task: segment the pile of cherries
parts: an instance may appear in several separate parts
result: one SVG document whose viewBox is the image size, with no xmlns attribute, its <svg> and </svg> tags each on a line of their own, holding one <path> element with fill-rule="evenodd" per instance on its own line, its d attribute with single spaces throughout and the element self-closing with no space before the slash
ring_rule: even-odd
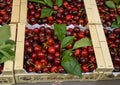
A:
<svg viewBox="0 0 120 85">
<path fill-rule="evenodd" d="M 120 28 L 115 28 L 114 30 L 110 30 L 104 29 L 107 40 L 110 51 L 110 52 L 112 59 L 114 67 L 114 71 L 116 72 L 120 72 Z"/>
<path fill-rule="evenodd" d="M 86 25 L 88 21 L 86 15 L 85 8 L 84 10 L 83 0 L 64 0 L 63 5 L 59 7 L 55 4 L 54 5 L 52 8 L 54 11 L 52 15 L 50 17 L 40 18 L 41 14 L 41 9 L 44 8 L 48 7 L 48 6 L 36 3 L 30 2 L 29 0 L 28 5 L 28 12 L 27 19 L 28 23 L 33 25 L 34 24 L 38 23 L 39 24 L 43 24 L 47 23 L 48 24 L 52 24 L 56 23 L 58 24 L 60 23 L 69 25 L 72 24 L 76 25 L 80 24 L 84 26 L 85 25 Z M 55 0 L 53 0 L 53 3 L 55 3 Z"/>
<path fill-rule="evenodd" d="M 86 37 L 90 38 L 90 33 L 88 29 L 87 28 L 84 32 L 80 30 L 81 29 L 77 27 L 73 28 L 69 28 L 66 33 L 66 36 L 75 36 L 74 41 L 75 42 L 71 44 L 67 46 L 63 49 L 60 49 L 60 46 L 61 44 L 57 37 L 55 36 L 54 31 L 54 30 L 48 27 L 45 27 L 43 26 L 39 28 L 29 29 L 26 26 L 25 35 L 25 41 L 24 46 L 25 44 L 24 57 L 24 69 L 28 72 L 45 73 L 67 73 L 61 65 L 61 53 L 65 51 L 66 50 L 71 49 L 76 41 L 77 41 L 82 38 Z M 97 66 L 96 63 L 95 55 L 94 54 L 94 50 L 92 46 L 88 46 L 86 47 L 75 49 L 72 53 L 72 54 L 77 60 L 81 66 L 83 72 L 93 72 L 93 70 L 95 70 Z"/>
<path fill-rule="evenodd" d="M 120 8 L 117 8 L 116 12 L 115 9 L 111 8 L 110 8 L 107 6 L 106 6 L 105 2 L 108 0 L 96 0 L 98 8 L 100 14 L 101 20 L 104 26 L 105 27 L 109 27 L 107 26 L 111 27 L 112 23 L 115 21 L 117 16 L 120 15 Z"/>
<path fill-rule="evenodd" d="M 11 14 L 12 10 L 12 1 L 14 0 L 0 0 L 0 25 L 6 24 L 10 23 Z"/>
</svg>

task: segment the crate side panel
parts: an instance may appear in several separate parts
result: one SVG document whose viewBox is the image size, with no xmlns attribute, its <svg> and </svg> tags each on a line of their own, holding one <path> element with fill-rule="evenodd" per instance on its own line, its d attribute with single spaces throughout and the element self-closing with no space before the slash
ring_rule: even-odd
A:
<svg viewBox="0 0 120 85">
<path fill-rule="evenodd" d="M 27 3 L 21 3 L 20 14 L 20 23 L 27 23 Z"/>
<path fill-rule="evenodd" d="M 113 65 L 111 57 L 107 43 L 108 42 L 101 42 L 102 53 L 103 53 L 104 58 L 106 66 L 106 71 L 111 72 L 112 72 L 114 68 Z"/>
<path fill-rule="evenodd" d="M 102 52 L 102 49 L 100 48 L 95 48 L 94 46 L 95 55 L 96 57 L 97 67 L 96 71 L 100 72 L 104 72 L 106 68 L 105 62 L 104 59 Z"/>
<path fill-rule="evenodd" d="M 92 44 L 93 42 L 93 47 L 100 47 L 100 44 L 98 36 L 95 25 L 88 25 L 89 27 L 90 32 L 91 36 Z"/>
</svg>

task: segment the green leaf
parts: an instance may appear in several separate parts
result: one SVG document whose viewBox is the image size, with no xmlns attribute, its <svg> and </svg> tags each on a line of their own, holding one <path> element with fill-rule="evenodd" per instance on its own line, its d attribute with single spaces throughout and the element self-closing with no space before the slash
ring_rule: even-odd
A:
<svg viewBox="0 0 120 85">
<path fill-rule="evenodd" d="M 7 61 L 9 59 L 7 57 L 3 56 L 0 58 L 0 64 L 1 64 Z"/>
<path fill-rule="evenodd" d="M 1 44 L 0 49 L 12 49 L 14 46 L 10 44 L 6 44 L 8 45 L 5 44 L 3 45 L 2 46 Z"/>
<path fill-rule="evenodd" d="M 74 36 L 67 36 L 69 37 L 65 37 L 62 41 L 61 44 L 61 48 L 63 48 L 67 46 L 73 42 L 74 38 Z"/>
<path fill-rule="evenodd" d="M 63 61 L 68 59 L 65 57 L 63 57 L 64 56 L 71 56 L 72 54 L 72 49 L 70 50 L 66 50 L 62 53 L 62 60 Z"/>
<path fill-rule="evenodd" d="M 53 7 L 53 3 L 52 0 L 44 0 L 44 1 L 49 7 Z"/>
<path fill-rule="evenodd" d="M 15 41 L 11 40 L 8 40 L 4 43 L 6 44 L 15 45 Z"/>
<path fill-rule="evenodd" d="M 114 1 L 106 1 L 105 5 L 106 4 L 109 8 L 114 8 L 115 9 L 116 8 L 114 3 L 112 2 Z"/>
<path fill-rule="evenodd" d="M 60 7 L 63 3 L 63 0 L 56 0 L 56 5 Z"/>
<path fill-rule="evenodd" d="M 9 57 L 11 61 L 12 60 L 14 59 L 10 57 L 13 56 L 15 56 L 15 51 L 10 49 L 2 49 L 10 55 Z"/>
<path fill-rule="evenodd" d="M 12 60 L 13 61 L 15 57 L 15 51 L 14 51 L 10 49 L 2 49 L 4 50 L 0 50 L 0 55 L 1 53 L 0 59 L 0 63 L 3 63 L 9 60 Z"/>
<path fill-rule="evenodd" d="M 54 28 L 55 34 L 58 38 L 61 42 L 65 37 L 66 31 L 66 24 L 54 24 Z"/>
<path fill-rule="evenodd" d="M 115 0 L 113 1 L 117 4 L 119 4 L 120 0 Z"/>
<path fill-rule="evenodd" d="M 117 24 L 120 25 L 120 16 L 118 16 L 116 17 L 117 21 Z"/>
<path fill-rule="evenodd" d="M 81 67 L 77 60 L 73 57 L 71 56 L 63 56 L 62 63 L 61 63 L 63 67 L 67 72 L 67 73 L 75 75 L 81 77 L 82 76 Z M 66 53 L 66 55 L 67 55 L 67 54 Z"/>
<path fill-rule="evenodd" d="M 120 25 L 117 24 L 117 21 L 116 21 L 112 23 L 112 28 L 115 28 L 120 27 Z"/>
<path fill-rule="evenodd" d="M 83 38 L 79 40 L 74 44 L 73 49 L 74 49 L 87 46 L 91 46 L 92 45 L 91 41 L 87 38 Z"/>
<path fill-rule="evenodd" d="M 10 30 L 10 26 L 9 25 L 5 25 L 1 27 L 0 28 L 0 44 L 4 42 L 10 38 L 11 34 Z"/>
<path fill-rule="evenodd" d="M 41 17 L 39 18 L 43 18 L 48 17 L 52 15 L 53 10 L 49 8 L 42 8 L 41 13 Z"/>
<path fill-rule="evenodd" d="M 30 0 L 28 1 L 34 2 L 45 5 L 46 3 L 44 1 L 36 0 Z"/>
</svg>

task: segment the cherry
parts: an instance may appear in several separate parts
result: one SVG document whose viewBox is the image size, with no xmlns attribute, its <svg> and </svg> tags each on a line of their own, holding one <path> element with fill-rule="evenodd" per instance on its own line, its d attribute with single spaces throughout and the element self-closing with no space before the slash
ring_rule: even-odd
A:
<svg viewBox="0 0 120 85">
<path fill-rule="evenodd" d="M 75 49 L 75 51 L 74 55 L 77 56 L 81 56 L 81 50 L 79 49 Z"/>
<path fill-rule="evenodd" d="M 52 54 L 48 54 L 47 57 L 47 59 L 49 62 L 53 62 L 55 56 Z"/>
<path fill-rule="evenodd" d="M 57 58 L 54 58 L 54 65 L 57 65 L 55 66 L 60 65 L 61 61 L 59 57 L 55 57 Z"/>
<path fill-rule="evenodd" d="M 33 48 L 32 47 L 28 47 L 27 50 L 28 53 L 32 53 L 33 52 Z"/>
<path fill-rule="evenodd" d="M 36 53 L 32 53 L 32 54 L 31 58 L 34 59 L 38 58 L 37 57 L 37 54 Z"/>
<path fill-rule="evenodd" d="M 42 63 L 38 62 L 40 63 L 36 63 L 35 66 L 35 70 L 37 71 L 41 71 L 42 69 Z"/>
<path fill-rule="evenodd" d="M 43 68 L 42 72 L 45 73 L 49 73 L 50 72 L 48 68 Z"/>
<path fill-rule="evenodd" d="M 40 52 L 41 51 L 41 47 L 38 45 L 37 44 L 34 48 L 35 53 L 36 52 Z"/>
<path fill-rule="evenodd" d="M 54 44 L 54 40 L 51 38 L 47 40 L 47 44 L 50 46 Z"/>
<path fill-rule="evenodd" d="M 60 57 L 60 52 L 55 52 L 55 56 L 58 57 Z"/>
<path fill-rule="evenodd" d="M 89 54 L 94 54 L 94 50 L 92 46 L 89 46 L 88 49 Z"/>
<path fill-rule="evenodd" d="M 87 50 L 85 49 L 84 48 L 81 52 L 81 56 L 86 57 L 88 57 L 89 54 Z"/>
<path fill-rule="evenodd" d="M 41 59 L 40 61 L 42 65 L 42 68 L 47 65 L 47 60 L 45 59 Z"/>
<path fill-rule="evenodd" d="M 65 73 L 65 71 L 62 66 L 58 66 L 58 72 L 61 73 Z"/>
<path fill-rule="evenodd" d="M 120 34 L 120 28 L 116 28 L 112 31 L 116 34 Z"/>
<path fill-rule="evenodd" d="M 82 71 L 86 73 L 87 72 L 89 72 L 89 68 L 88 68 L 87 64 L 83 64 L 82 67 Z"/>
<path fill-rule="evenodd" d="M 71 19 L 72 17 L 72 15 L 67 15 L 66 18 L 67 21 Z"/>
<path fill-rule="evenodd" d="M 108 39 L 115 40 L 116 36 L 116 34 L 112 33 L 111 34 L 110 33 L 108 37 L 110 38 Z"/>
<path fill-rule="evenodd" d="M 38 58 L 43 59 L 45 59 L 45 54 L 42 52 L 38 52 L 37 54 Z"/>
<path fill-rule="evenodd" d="M 48 48 L 48 52 L 52 54 L 56 53 L 55 52 L 55 48 L 51 46 L 51 47 Z"/>
<path fill-rule="evenodd" d="M 55 50 L 59 51 L 60 49 L 60 44 L 56 43 L 54 45 Z"/>
<path fill-rule="evenodd" d="M 57 73 L 58 71 L 58 67 L 56 66 L 52 66 L 51 69 L 52 74 L 53 73 Z"/>
</svg>

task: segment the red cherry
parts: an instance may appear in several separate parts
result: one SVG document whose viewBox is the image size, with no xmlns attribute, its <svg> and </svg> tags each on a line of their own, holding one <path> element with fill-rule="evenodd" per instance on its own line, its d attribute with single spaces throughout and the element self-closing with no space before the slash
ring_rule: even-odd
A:
<svg viewBox="0 0 120 85">
<path fill-rule="evenodd" d="M 81 51 L 81 56 L 86 57 L 88 57 L 89 54 L 87 50 L 85 49 Z"/>
<path fill-rule="evenodd" d="M 58 67 L 56 66 L 52 66 L 51 69 L 52 74 L 53 73 L 57 73 L 58 71 Z"/>
<path fill-rule="evenodd" d="M 48 52 L 52 54 L 56 53 L 55 52 L 55 48 L 51 46 L 51 47 L 48 48 Z"/>
<path fill-rule="evenodd" d="M 42 70 L 42 63 L 38 62 L 40 63 L 35 64 L 35 70 L 40 71 Z"/>
<path fill-rule="evenodd" d="M 47 60 L 45 59 L 41 59 L 40 61 L 42 65 L 43 69 L 44 67 L 45 66 L 47 65 Z"/>
<path fill-rule="evenodd" d="M 87 72 L 89 72 L 89 68 L 88 68 L 87 64 L 83 64 L 82 67 L 82 71 L 86 73 Z"/>
<path fill-rule="evenodd" d="M 67 15 L 66 18 L 66 20 L 70 20 L 72 17 L 72 15 Z"/>
<path fill-rule="evenodd" d="M 36 52 L 40 52 L 41 51 L 41 47 L 38 45 L 34 47 L 34 51 Z"/>
<path fill-rule="evenodd" d="M 74 52 L 75 56 L 80 56 L 81 54 L 81 50 L 79 49 L 75 49 L 75 54 Z"/>
<path fill-rule="evenodd" d="M 49 21 L 53 21 L 53 17 L 51 16 L 49 17 L 48 18 Z"/>
<path fill-rule="evenodd" d="M 39 57 L 37 58 L 44 59 L 45 59 L 45 54 L 42 52 L 38 52 L 37 56 Z"/>
</svg>

